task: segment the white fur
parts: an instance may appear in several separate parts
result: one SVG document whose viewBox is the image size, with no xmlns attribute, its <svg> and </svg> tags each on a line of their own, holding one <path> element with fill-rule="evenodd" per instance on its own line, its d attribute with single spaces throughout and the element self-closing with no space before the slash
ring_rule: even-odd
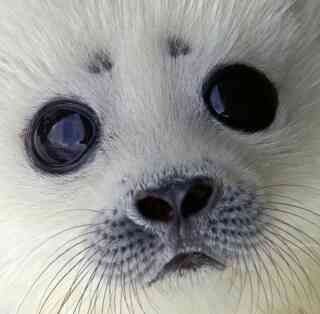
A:
<svg viewBox="0 0 320 314">
<path fill-rule="evenodd" d="M 320 178 L 320 54 L 318 1 L 280 0 L 109 0 L 0 0 L 0 257 L 0 310 L 1 314 L 36 313 L 45 290 L 52 277 L 73 254 L 65 254 L 41 279 L 32 290 L 28 290 L 50 259 L 63 251 L 60 246 L 80 233 L 81 229 L 70 230 L 38 247 L 47 238 L 67 228 L 92 222 L 95 213 L 76 210 L 110 208 L 125 194 L 119 183 L 124 177 L 136 179 L 166 165 L 198 160 L 207 155 L 223 167 L 236 168 L 241 175 L 264 186 L 274 185 L 269 201 L 288 201 L 276 195 L 285 195 L 298 200 L 289 202 L 312 210 L 319 215 L 320 195 L 318 190 Z M 177 288 L 163 284 L 164 292 L 154 288 L 148 292 L 149 302 L 141 291 L 141 302 L 147 314 L 154 312 L 150 303 L 159 309 L 159 313 L 186 314 L 247 313 L 316 314 L 320 312 L 320 303 L 310 291 L 320 287 L 320 268 L 310 257 L 289 243 L 312 284 L 297 264 L 290 260 L 292 272 L 276 253 L 274 258 L 282 274 L 281 278 L 266 254 L 261 253 L 264 263 L 259 264 L 260 279 L 253 270 L 243 289 L 240 274 L 229 290 L 234 273 L 231 269 L 222 274 L 209 273 L 193 283 L 181 279 Z M 64 176 L 48 176 L 33 170 L 25 151 L 24 136 L 29 122 L 41 105 L 57 95 L 75 95 L 93 107 L 102 119 L 105 137 L 103 151 L 99 151 L 94 161 L 77 172 Z M 214 66 L 225 62 L 245 62 L 264 70 L 277 86 L 280 97 L 280 112 L 271 129 L 261 134 L 245 136 L 229 130 L 218 133 L 209 123 L 207 113 L 199 98 L 201 83 Z M 305 221 L 292 215 L 276 214 L 303 230 L 309 236 L 320 240 L 320 218 L 308 211 L 283 205 L 282 209 L 304 216 Z M 114 63 L 113 72 L 97 76 L 88 73 L 86 67 L 91 57 L 100 49 L 107 49 Z M 191 44 L 192 54 L 173 60 L 166 50 L 166 37 L 177 34 Z M 55 313 L 76 273 L 72 273 L 51 296 L 43 313 Z M 297 236 L 315 251 L 320 249 L 307 237 Z M 117 311 L 128 312 L 124 299 L 116 305 Z M 74 307 L 70 304 L 61 313 L 72 313 Z M 139 304 L 135 304 L 135 313 L 142 313 Z M 117 141 L 109 141 L 110 134 L 116 134 Z M 269 273 L 273 277 L 271 282 L 266 278 Z M 87 313 L 85 303 L 81 314 Z M 238 304 L 240 290 L 242 301 Z M 294 270 L 300 277 L 295 279 Z M 261 278 L 265 285 L 258 284 Z M 269 303 L 264 298 L 267 292 Z M 268 273 L 262 266 L 267 265 Z"/>
</svg>

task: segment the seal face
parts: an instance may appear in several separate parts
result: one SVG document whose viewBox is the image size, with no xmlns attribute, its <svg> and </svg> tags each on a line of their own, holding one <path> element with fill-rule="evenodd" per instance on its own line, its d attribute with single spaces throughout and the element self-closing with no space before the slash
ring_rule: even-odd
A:
<svg viewBox="0 0 320 314">
<path fill-rule="evenodd" d="M 111 220 L 103 218 L 98 224 L 92 243 L 93 248 L 98 251 L 98 264 L 112 265 L 105 273 L 113 276 L 117 272 L 127 281 L 136 280 L 141 283 L 155 282 L 157 278 L 163 278 L 165 274 L 187 267 L 177 265 L 178 261 L 194 270 L 204 265 L 219 266 L 224 269 L 229 261 L 235 259 L 256 246 L 258 235 L 263 229 L 263 223 L 261 203 L 258 199 L 254 182 L 245 179 L 241 184 L 241 171 L 237 180 L 226 179 L 231 172 L 213 161 L 211 166 L 220 168 L 220 175 L 210 172 L 210 167 L 202 160 L 200 176 L 187 176 L 176 166 L 168 172 L 176 172 L 176 176 L 162 176 L 157 186 L 131 191 L 133 200 L 127 212 L 122 208 L 117 208 L 122 215 Z M 94 111 L 86 105 L 68 101 L 56 101 L 48 104 L 37 113 L 30 126 L 31 135 L 26 137 L 27 148 L 31 151 L 36 166 L 49 172 L 63 174 L 78 168 L 87 160 L 99 137 L 100 123 Z M 214 118 L 237 131 L 253 133 L 262 131 L 270 126 L 275 118 L 278 99 L 276 88 L 261 72 L 245 65 L 236 64 L 223 67 L 213 73 L 209 81 L 205 82 L 203 98 Z M 134 242 L 130 233 L 140 233 Z"/>
<path fill-rule="evenodd" d="M 0 250 L 1 275 L 0 279 L 1 313 L 80 313 L 126 314 L 179 313 L 189 314 L 248 313 L 319 313 L 320 216 L 319 212 L 320 56 L 319 1 L 277 0 L 216 0 L 112 1 L 96 0 L 50 1 L 0 1 L 0 119 Z"/>
</svg>

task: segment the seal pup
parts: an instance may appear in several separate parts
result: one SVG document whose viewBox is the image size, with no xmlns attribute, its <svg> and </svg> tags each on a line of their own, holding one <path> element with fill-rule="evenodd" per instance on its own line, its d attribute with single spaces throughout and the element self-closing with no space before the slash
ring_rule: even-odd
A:
<svg viewBox="0 0 320 314">
<path fill-rule="evenodd" d="M 319 314 L 319 251 L 320 234 L 319 151 L 320 88 L 319 1 L 279 0 L 166 0 L 162 1 L 44 0 L 12 0 L 0 2 L 0 108 L 1 112 L 0 135 L 0 236 L 0 312 L 6 314 L 61 313 L 156 313 L 213 314 L 220 313 Z"/>
</svg>

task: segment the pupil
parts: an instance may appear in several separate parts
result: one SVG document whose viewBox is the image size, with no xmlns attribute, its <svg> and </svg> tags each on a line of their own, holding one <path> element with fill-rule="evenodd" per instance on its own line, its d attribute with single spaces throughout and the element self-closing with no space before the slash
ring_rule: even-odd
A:
<svg viewBox="0 0 320 314">
<path fill-rule="evenodd" d="M 80 155 L 85 151 L 87 147 L 86 138 L 86 132 L 85 125 L 81 117 L 78 113 L 71 113 L 63 118 L 52 126 L 45 140 L 47 142 L 47 146 L 50 152 L 48 153 L 55 159 L 61 162 L 67 162 L 76 158 Z"/>
<path fill-rule="evenodd" d="M 219 83 L 214 88 L 211 98 L 212 103 L 217 114 L 219 114 L 225 119 L 230 119 L 235 125 L 240 124 L 239 127 L 240 129 L 242 125 L 246 125 L 254 122 L 250 120 L 252 114 L 256 114 L 256 118 L 259 118 L 259 113 L 261 113 L 261 108 L 256 108 L 260 101 L 261 104 L 261 99 L 259 99 L 261 95 L 255 96 L 255 91 L 251 89 L 251 86 L 248 86 L 248 82 L 244 81 L 243 78 L 239 78 L 239 81 L 230 80 L 226 80 Z"/>
<path fill-rule="evenodd" d="M 79 114 L 70 114 L 69 116 L 59 121 L 53 126 L 48 135 L 49 141 L 53 144 L 61 145 L 66 147 L 70 145 L 77 144 L 83 140 L 85 132 L 83 123 Z"/>
<path fill-rule="evenodd" d="M 95 138 L 95 129 L 90 120 L 84 115 L 76 111 L 65 109 L 61 109 L 44 116 L 40 122 L 34 140 L 37 154 L 45 163 L 52 166 L 61 167 L 74 163 L 84 155 Z"/>
</svg>

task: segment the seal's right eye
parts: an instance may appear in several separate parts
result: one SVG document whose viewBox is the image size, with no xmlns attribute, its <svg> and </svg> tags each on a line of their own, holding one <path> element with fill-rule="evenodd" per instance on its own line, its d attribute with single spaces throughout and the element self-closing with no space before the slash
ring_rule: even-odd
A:
<svg viewBox="0 0 320 314">
<path fill-rule="evenodd" d="M 47 172 L 59 174 L 63 174 L 74 170 L 83 164 L 91 153 L 96 145 L 99 135 L 99 120 L 95 112 L 85 104 L 68 100 L 60 100 L 46 104 L 35 116 L 31 124 L 26 140 L 28 150 L 36 166 Z"/>
</svg>

